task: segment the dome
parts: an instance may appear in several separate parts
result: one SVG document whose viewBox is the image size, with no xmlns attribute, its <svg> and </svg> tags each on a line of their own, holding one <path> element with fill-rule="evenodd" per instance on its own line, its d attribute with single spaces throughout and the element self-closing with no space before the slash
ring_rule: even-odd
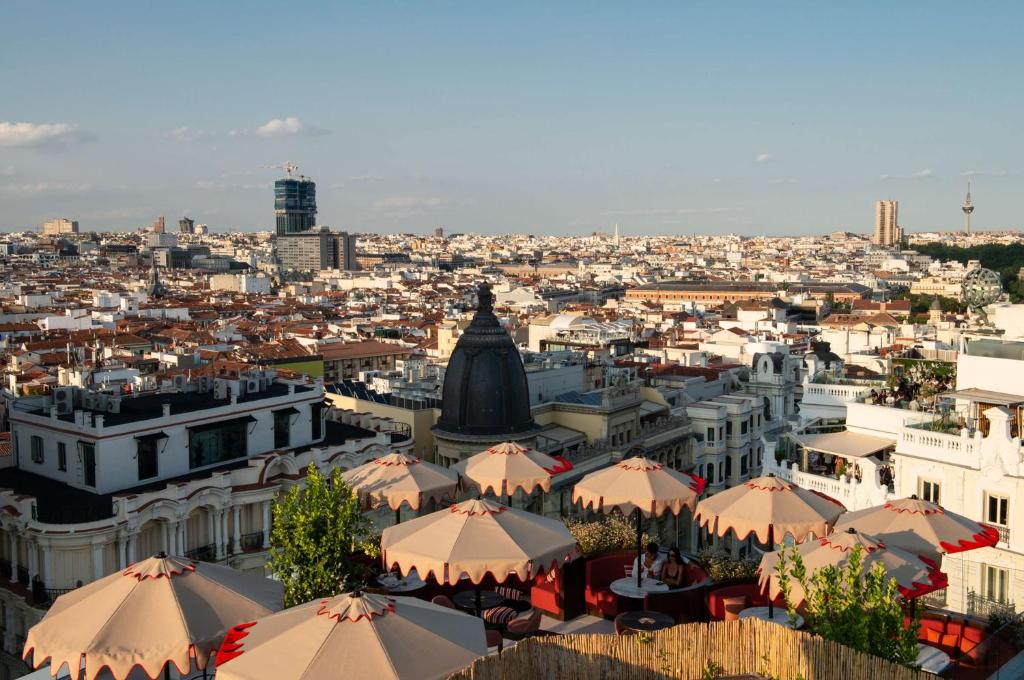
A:
<svg viewBox="0 0 1024 680">
<path fill-rule="evenodd" d="M 478 309 L 471 323 L 461 335 L 449 360 L 442 391 L 442 412 L 435 429 L 440 432 L 461 435 L 505 435 L 529 432 L 536 429 L 531 413 L 527 379 L 521 357 L 510 336 L 500 324 L 493 311 L 493 297 L 489 283 L 483 282 L 478 289 Z"/>
</svg>

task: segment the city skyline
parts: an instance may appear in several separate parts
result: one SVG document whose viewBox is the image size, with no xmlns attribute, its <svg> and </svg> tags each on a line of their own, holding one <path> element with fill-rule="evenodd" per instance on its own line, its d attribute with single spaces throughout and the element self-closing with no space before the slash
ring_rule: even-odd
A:
<svg viewBox="0 0 1024 680">
<path fill-rule="evenodd" d="M 160 215 L 191 217 L 215 230 L 274 230 L 272 183 L 284 173 L 268 167 L 291 160 L 318 183 L 319 222 L 337 229 L 364 232 L 449 232 L 575 234 L 619 228 L 622 235 L 690 233 L 801 234 L 847 230 L 870 235 L 875 201 L 892 198 L 902 202 L 901 226 L 909 232 L 962 229 L 962 204 L 968 179 L 976 205 L 972 230 L 1018 229 L 1016 195 L 1021 147 L 1013 116 L 1024 96 L 1001 76 L 1021 63 L 1021 50 L 1012 32 L 1023 12 L 1016 6 L 974 9 L 954 4 L 928 5 L 941 18 L 919 27 L 920 10 L 910 7 L 817 8 L 810 16 L 795 5 L 674 8 L 655 18 L 597 4 L 586 14 L 534 5 L 498 9 L 465 6 L 337 8 L 311 2 L 320 21 L 304 26 L 302 43 L 287 53 L 265 44 L 267 25 L 280 19 L 269 4 L 254 3 L 249 11 L 186 4 L 172 8 L 142 8 L 125 4 L 42 12 L 39 5 L 10 8 L 0 87 L 14 95 L 0 111 L 0 230 L 36 229 L 58 215 L 79 221 L 83 231 L 136 229 Z"/>
</svg>

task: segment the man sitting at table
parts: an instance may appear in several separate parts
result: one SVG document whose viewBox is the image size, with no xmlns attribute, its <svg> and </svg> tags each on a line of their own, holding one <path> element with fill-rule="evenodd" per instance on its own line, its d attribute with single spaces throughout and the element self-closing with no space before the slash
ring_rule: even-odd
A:
<svg viewBox="0 0 1024 680">
<path fill-rule="evenodd" d="M 652 542 L 648 544 L 646 551 L 642 557 L 643 571 L 642 573 L 644 578 L 650 578 L 659 579 L 664 561 L 659 552 L 659 547 L 657 543 Z M 635 578 L 639 558 L 635 558 L 632 567 L 632 574 Z"/>
</svg>

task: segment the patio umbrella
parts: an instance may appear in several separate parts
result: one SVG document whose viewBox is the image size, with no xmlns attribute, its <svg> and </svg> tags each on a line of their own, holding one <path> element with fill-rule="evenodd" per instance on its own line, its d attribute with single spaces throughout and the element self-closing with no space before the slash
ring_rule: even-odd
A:
<svg viewBox="0 0 1024 680">
<path fill-rule="evenodd" d="M 740 485 L 727 489 L 701 501 L 696 508 L 695 518 L 699 526 L 706 527 L 721 538 L 732 530 L 741 541 L 753 533 L 758 540 L 771 548 L 788 533 L 798 542 L 803 541 L 810 534 L 825 536 L 845 508 L 841 503 L 821 493 L 803 488 L 770 475 L 752 479 Z M 770 597 L 769 602 L 770 616 L 773 612 L 774 605 Z"/>
<path fill-rule="evenodd" d="M 413 511 L 418 511 L 424 502 L 433 499 L 436 503 L 446 498 L 454 498 L 458 482 L 458 476 L 449 470 L 421 460 L 415 456 L 394 452 L 342 473 L 342 477 L 364 501 L 374 506 L 387 504 L 395 513 L 396 524 L 400 519 L 400 505 L 405 502 Z"/>
<path fill-rule="evenodd" d="M 900 593 L 906 599 L 910 600 L 948 585 L 947 575 L 939 570 L 938 563 L 929 557 L 915 554 L 898 548 L 890 547 L 876 538 L 860 533 L 853 529 L 836 531 L 826 536 L 796 546 L 809 575 L 829 565 L 841 568 L 845 566 L 854 547 L 860 545 L 862 549 L 864 573 L 871 570 L 875 564 L 881 563 L 889 577 L 895 579 Z M 764 554 L 759 568 L 761 589 L 768 591 L 770 601 L 780 594 L 779 581 L 777 572 L 778 552 Z M 805 596 L 802 585 L 791 579 L 791 597 L 795 605 L 803 601 Z"/>
<path fill-rule="evenodd" d="M 642 516 L 659 516 L 667 512 L 678 516 L 684 507 L 693 509 L 706 484 L 704 480 L 691 474 L 665 467 L 653 460 L 641 457 L 634 457 L 622 461 L 615 465 L 586 475 L 574 487 L 573 500 L 594 511 L 609 513 L 615 508 L 624 515 L 634 512 L 636 520 L 638 566 L 642 559 Z M 637 586 L 642 586 L 642 569 L 637 569 Z"/>
<path fill-rule="evenodd" d="M 524 582 L 542 572 L 553 569 L 577 556 L 579 551 L 576 540 L 561 521 L 514 509 L 487 499 L 467 500 L 452 507 L 384 529 L 381 539 L 381 550 L 385 569 L 398 568 L 404 575 L 414 568 L 424 580 L 431 575 L 439 583 L 455 584 L 465 576 L 476 586 L 477 609 L 480 609 L 479 584 L 488 572 L 500 583 L 514 573 Z"/>
<path fill-rule="evenodd" d="M 106 666 L 115 679 L 124 680 L 137 665 L 151 678 L 158 677 L 162 668 L 172 663 L 183 676 L 194 666 L 205 671 L 211 656 L 232 626 L 269 614 L 283 606 L 283 589 L 280 583 L 222 566 L 159 554 L 59 597 L 40 622 L 29 630 L 23 656 L 40 668 L 48 659 L 55 675 L 65 666 L 73 677 L 95 679 Z"/>
<path fill-rule="evenodd" d="M 560 469 L 561 462 L 548 455 L 512 442 L 506 442 L 491 447 L 451 466 L 462 476 L 480 488 L 481 493 L 485 493 L 489 490 L 497 496 L 511 497 L 519 488 L 529 495 L 538 486 L 543 492 L 550 492 L 552 471 Z"/>
<path fill-rule="evenodd" d="M 845 514 L 835 525 L 836 531 L 853 528 L 881 539 L 889 546 L 901 548 L 916 554 L 947 554 L 994 546 L 999 542 L 999 531 L 991 526 L 945 510 L 940 505 L 912 497 L 888 502 L 883 505 Z"/>
<path fill-rule="evenodd" d="M 391 597 L 354 592 L 300 605 L 249 623 L 242 624 L 230 631 L 217 655 L 217 680 L 300 680 L 328 678 L 420 679 L 445 678 L 488 653 L 483 621 L 455 610 L 409 597 Z"/>
</svg>

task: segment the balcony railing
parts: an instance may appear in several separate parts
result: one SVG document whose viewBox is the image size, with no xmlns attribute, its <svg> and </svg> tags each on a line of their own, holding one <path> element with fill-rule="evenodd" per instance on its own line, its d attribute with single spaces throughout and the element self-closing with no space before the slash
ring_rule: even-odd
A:
<svg viewBox="0 0 1024 680">
<path fill-rule="evenodd" d="M 943 588 L 926 594 L 917 598 L 919 603 L 927 607 L 939 609 L 944 609 L 947 605 L 947 589 Z"/>
<path fill-rule="evenodd" d="M 253 552 L 263 550 L 263 531 L 242 534 L 241 539 L 241 548 L 243 552 Z"/>
<path fill-rule="evenodd" d="M 991 524 L 998 531 L 999 537 L 999 542 L 1005 544 L 1009 544 L 1010 532 L 1009 527 L 995 524 Z"/>
<path fill-rule="evenodd" d="M 193 560 L 209 562 L 216 561 L 216 544 L 208 544 L 185 551 L 185 557 Z"/>
<path fill-rule="evenodd" d="M 966 609 L 968 614 L 985 617 L 998 612 L 1015 612 L 1015 607 L 1012 602 L 1003 602 L 990 598 L 984 594 L 973 591 L 969 591 L 967 595 Z"/>
</svg>

